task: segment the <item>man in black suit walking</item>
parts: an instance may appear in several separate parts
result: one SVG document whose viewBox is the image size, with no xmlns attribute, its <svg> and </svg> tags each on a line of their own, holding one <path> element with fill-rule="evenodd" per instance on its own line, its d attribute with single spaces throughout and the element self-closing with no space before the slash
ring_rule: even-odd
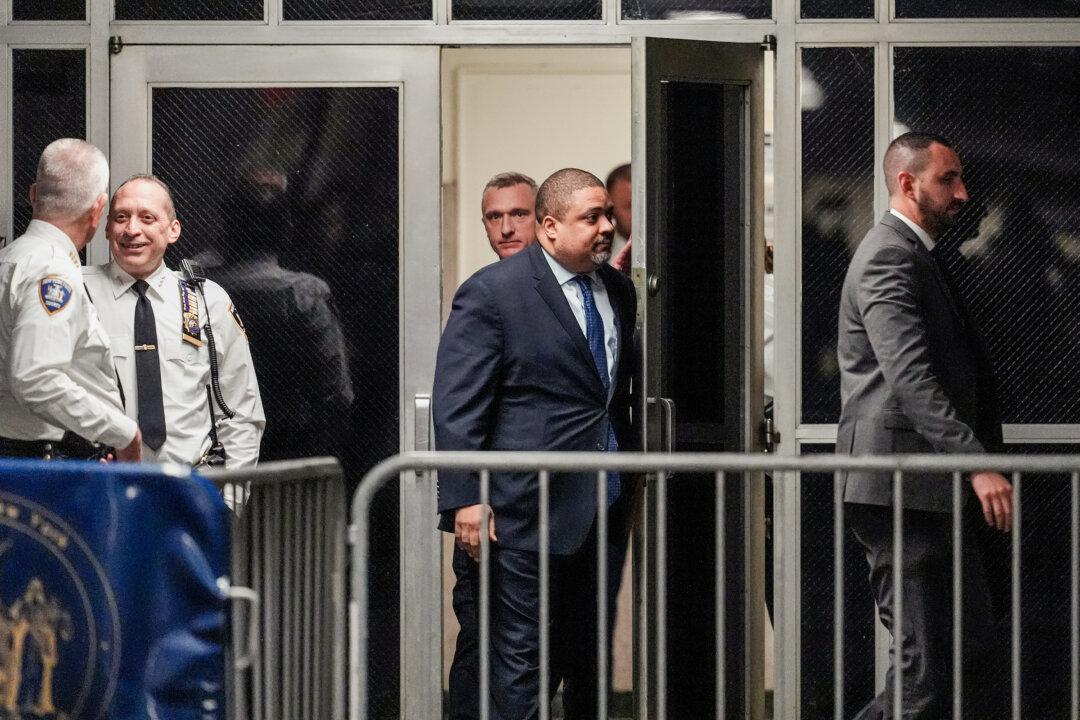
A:
<svg viewBox="0 0 1080 720">
<path fill-rule="evenodd" d="M 631 282 L 608 265 L 612 237 L 611 202 L 601 181 L 585 171 L 564 168 L 547 179 L 537 193 L 538 242 L 518 254 L 478 271 L 459 289 L 439 347 L 434 390 L 435 443 L 440 450 L 526 450 L 611 451 L 634 448 L 629 392 L 635 362 L 631 352 L 636 300 Z M 534 473 L 493 473 L 491 480 L 491 521 L 482 529 L 478 476 L 472 473 L 440 472 L 439 504 L 443 529 L 454 532 L 458 545 L 479 560 L 480 532 L 488 532 L 491 544 L 491 694 L 493 717 L 511 720 L 538 717 L 539 689 L 538 476 Z M 605 543 L 608 562 L 608 634 L 626 542 L 625 524 L 632 490 L 617 473 L 609 474 L 604 501 L 611 512 L 608 538 L 597 538 L 598 494 L 594 475 L 567 473 L 552 477 L 550 488 L 550 609 L 552 692 L 563 681 L 566 718 L 595 717 L 597 686 L 596 543 Z"/>
<path fill-rule="evenodd" d="M 841 372 L 842 407 L 836 451 L 853 454 L 922 453 L 979 453 L 999 451 L 1003 442 L 992 369 L 975 326 L 933 249 L 942 232 L 953 224 L 968 198 L 957 153 L 946 139 L 925 133 L 905 133 L 891 143 L 883 159 L 891 209 L 864 239 L 849 265 L 840 305 L 838 356 Z M 884 691 L 857 715 L 858 720 L 893 718 L 893 674 L 898 656 L 903 668 L 903 719 L 938 719 L 951 716 L 952 520 L 952 484 L 948 476 L 908 474 L 903 479 L 904 530 L 903 535 L 902 638 L 895 638 L 891 474 L 852 472 L 846 474 L 845 499 L 850 524 L 868 556 L 871 585 L 882 621 L 894 636 L 893 664 Z M 1011 484 L 997 472 L 973 472 L 965 483 L 963 562 L 964 717 L 995 718 L 1003 714 L 1003 683 L 990 679 L 1005 662 L 995 632 L 990 590 L 977 531 L 981 523 L 1008 533 L 1012 523 Z"/>
</svg>

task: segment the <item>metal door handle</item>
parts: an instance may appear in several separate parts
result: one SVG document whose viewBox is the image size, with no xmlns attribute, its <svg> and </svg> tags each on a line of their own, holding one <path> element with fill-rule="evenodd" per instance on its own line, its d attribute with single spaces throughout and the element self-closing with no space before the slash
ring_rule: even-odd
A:
<svg viewBox="0 0 1080 720">
<path fill-rule="evenodd" d="M 431 421 L 431 394 L 416 394 L 414 398 L 414 451 L 427 451 L 431 449 L 430 425 Z"/>
<path fill-rule="evenodd" d="M 675 405 L 672 399 L 666 398 L 659 398 L 659 403 L 661 410 L 661 421 L 663 430 L 662 443 L 662 451 L 670 453 L 675 451 Z"/>
</svg>

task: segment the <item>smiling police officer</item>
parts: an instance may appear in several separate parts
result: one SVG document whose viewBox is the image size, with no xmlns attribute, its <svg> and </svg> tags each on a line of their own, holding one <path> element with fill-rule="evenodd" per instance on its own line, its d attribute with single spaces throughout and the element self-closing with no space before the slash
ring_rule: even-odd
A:
<svg viewBox="0 0 1080 720">
<path fill-rule="evenodd" d="M 141 435 L 135 421 L 125 416 L 106 334 L 84 288 L 78 252 L 88 245 L 98 227 L 107 200 L 108 164 L 99 149 L 79 139 L 56 140 L 44 149 L 29 196 L 34 213 L 25 234 L 0 251 L 0 456 L 85 459 L 104 453 L 103 446 L 114 447 L 117 460 L 141 460 Z"/>
<path fill-rule="evenodd" d="M 87 268 L 84 277 L 109 336 L 118 374 L 125 389 L 128 415 L 137 418 L 143 433 L 144 456 L 158 462 L 174 462 L 192 466 L 210 463 L 211 450 L 220 440 L 226 467 L 235 468 L 256 464 L 265 418 L 247 339 L 239 315 L 224 290 L 215 283 L 197 278 L 183 278 L 162 262 L 167 247 L 178 240 L 181 228 L 168 186 L 152 175 L 137 175 L 124 182 L 113 195 L 106 228 L 113 260 L 108 264 Z M 208 402 L 207 386 L 218 385 L 214 402 Z"/>
</svg>

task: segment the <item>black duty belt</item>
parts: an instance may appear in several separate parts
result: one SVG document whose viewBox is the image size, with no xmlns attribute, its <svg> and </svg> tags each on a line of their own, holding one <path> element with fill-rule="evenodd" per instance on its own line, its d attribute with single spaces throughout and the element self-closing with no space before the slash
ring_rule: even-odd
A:
<svg viewBox="0 0 1080 720">
<path fill-rule="evenodd" d="M 112 450 L 68 431 L 61 440 L 23 440 L 0 437 L 0 457 L 34 458 L 47 460 L 66 459 L 99 459 Z"/>
</svg>

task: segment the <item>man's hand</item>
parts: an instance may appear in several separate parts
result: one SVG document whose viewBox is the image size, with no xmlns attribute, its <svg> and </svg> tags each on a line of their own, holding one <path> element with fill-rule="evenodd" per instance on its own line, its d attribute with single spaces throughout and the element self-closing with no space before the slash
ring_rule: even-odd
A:
<svg viewBox="0 0 1080 720">
<path fill-rule="evenodd" d="M 1010 532 L 1012 527 L 1012 485 L 1005 477 L 998 473 L 989 471 L 980 471 L 973 474 L 971 480 L 972 486 L 981 504 L 985 520 L 989 526 L 1003 532 Z"/>
<path fill-rule="evenodd" d="M 136 435 L 130 444 L 124 448 L 117 448 L 115 455 L 118 461 L 135 462 L 140 462 L 142 459 L 142 435 L 141 430 L 137 429 Z"/>
<path fill-rule="evenodd" d="M 455 536 L 457 545 L 464 550 L 474 561 L 479 562 L 480 558 L 480 525 L 482 518 L 482 510 L 484 506 L 478 504 L 457 509 L 455 515 Z M 490 541 L 497 542 L 494 514 L 488 506 L 488 533 Z"/>
<path fill-rule="evenodd" d="M 629 273 L 631 262 L 632 240 L 628 240 L 625 246 L 610 260 L 610 264 L 616 269 L 624 273 Z"/>
</svg>

